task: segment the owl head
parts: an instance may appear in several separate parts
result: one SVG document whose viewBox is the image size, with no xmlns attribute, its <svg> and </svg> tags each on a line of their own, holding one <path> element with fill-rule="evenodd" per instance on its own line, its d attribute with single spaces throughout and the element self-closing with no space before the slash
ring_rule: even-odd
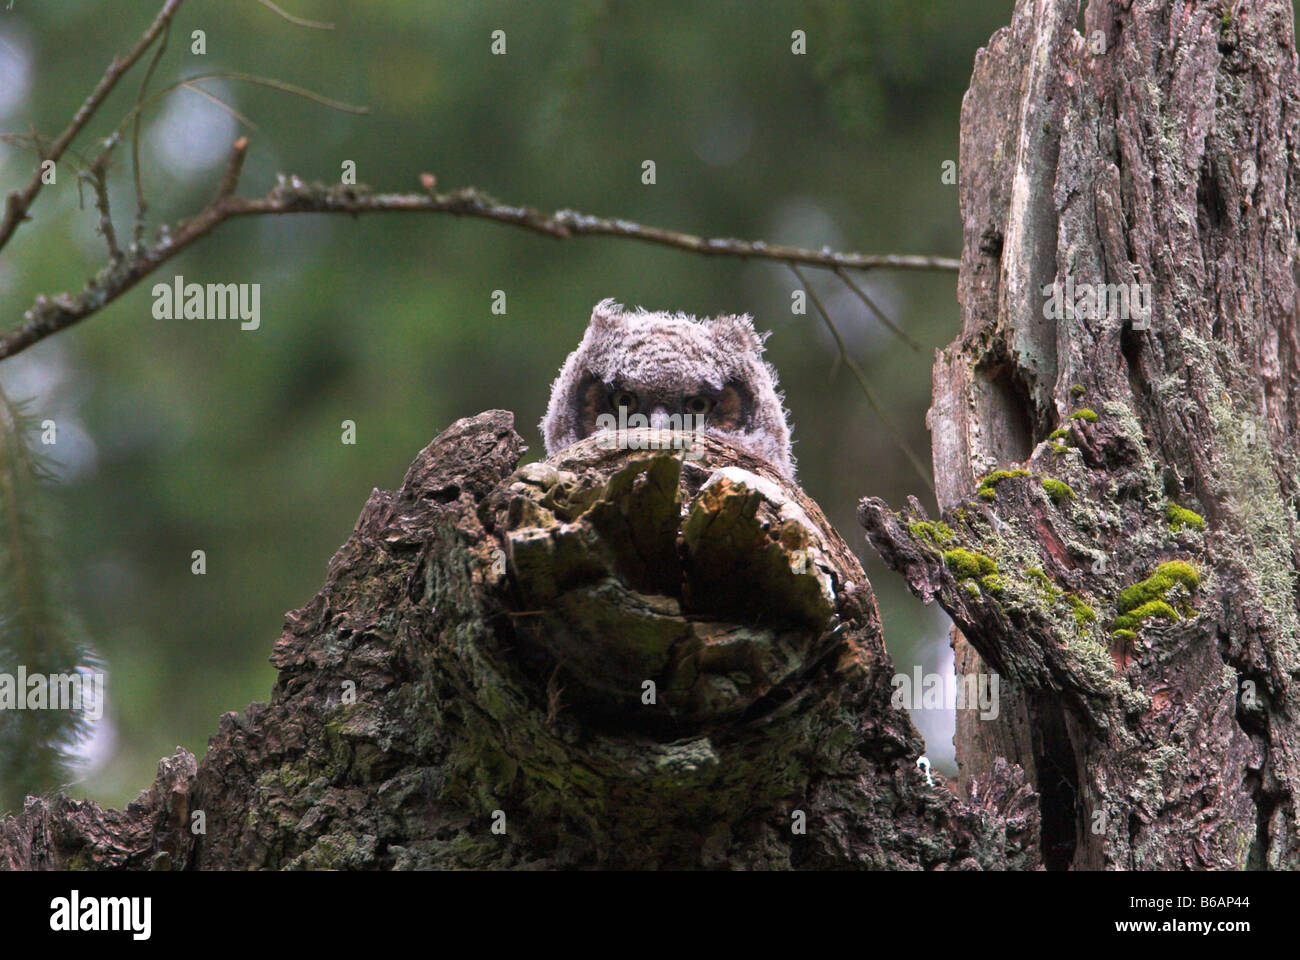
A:
<svg viewBox="0 0 1300 960">
<path fill-rule="evenodd" d="M 568 357 L 552 387 L 548 409 L 540 425 L 548 455 L 601 430 L 624 416 L 639 414 L 650 427 L 674 428 L 683 423 L 703 424 L 702 432 L 717 435 L 773 466 L 782 475 L 793 480 L 794 468 L 788 421 L 777 386 L 776 370 L 762 360 L 764 337 L 756 333 L 749 315 L 727 315 L 700 319 L 684 314 L 627 310 L 610 298 L 596 305 L 583 340 Z"/>
</svg>

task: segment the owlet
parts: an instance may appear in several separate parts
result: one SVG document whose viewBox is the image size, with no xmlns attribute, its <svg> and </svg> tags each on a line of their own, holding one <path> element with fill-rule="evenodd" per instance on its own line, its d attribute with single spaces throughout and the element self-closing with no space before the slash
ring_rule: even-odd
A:
<svg viewBox="0 0 1300 960">
<path fill-rule="evenodd" d="M 789 420 L 778 391 L 776 371 L 762 359 L 764 337 L 756 333 L 749 315 L 727 315 L 700 319 L 684 314 L 627 310 L 609 298 L 596 305 L 583 340 L 568 357 L 552 387 L 548 409 L 540 424 L 548 455 L 614 424 L 643 425 L 665 429 L 697 429 L 720 437 L 773 466 L 784 477 L 794 480 Z"/>
</svg>

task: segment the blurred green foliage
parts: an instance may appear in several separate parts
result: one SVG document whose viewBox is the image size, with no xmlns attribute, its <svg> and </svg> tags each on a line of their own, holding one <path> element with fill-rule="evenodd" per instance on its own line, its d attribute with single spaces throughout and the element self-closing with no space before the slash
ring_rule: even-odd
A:
<svg viewBox="0 0 1300 960">
<path fill-rule="evenodd" d="M 33 691 L 26 681 L 32 678 L 71 677 L 98 668 L 70 606 L 64 585 L 58 582 L 63 567 L 50 559 L 49 506 L 40 488 L 54 478 L 41 446 L 27 440 L 42 429 L 20 404 L 14 404 L 0 388 L 0 659 L 7 686 L 0 699 L 0 810 L 21 808 L 25 794 L 55 790 L 72 775 L 69 747 L 90 734 L 91 718 L 103 706 L 83 699 L 95 687 L 83 688 L 81 700 L 62 702 L 63 682 L 50 680 Z M 60 709 L 25 709 L 43 701 L 27 696 L 31 691 L 49 705 L 58 697 Z M 21 663 L 26 674 L 13 669 Z"/>
<path fill-rule="evenodd" d="M 792 274 L 781 265 L 715 260 L 614 238 L 554 241 L 490 223 L 421 216 L 287 218 L 232 221 L 95 317 L 0 367 L 10 391 L 28 383 L 37 415 L 76 421 L 82 440 L 52 495 L 67 519 L 55 545 L 80 619 L 108 671 L 111 736 L 95 748 L 108 756 L 73 790 L 118 805 L 151 782 L 157 759 L 181 744 L 201 755 L 220 714 L 266 697 L 274 675 L 266 660 L 285 613 L 309 600 L 372 487 L 395 487 L 415 453 L 454 419 L 494 407 L 511 409 L 535 457 L 548 386 L 599 299 L 700 313 L 749 311 L 764 330 L 793 415 L 802 483 L 867 563 L 898 669 L 935 668 L 945 625 L 873 557 L 854 518 L 860 496 L 932 498 L 866 405 L 815 314 L 791 316 Z M 282 0 L 293 14 L 338 25 L 330 32 L 293 27 L 253 0 L 191 1 L 180 12 L 153 85 L 212 70 L 260 73 L 371 109 L 358 118 L 262 87 L 222 80 L 208 86 L 256 124 L 241 190 L 262 194 L 280 171 L 336 182 L 347 159 L 375 189 L 415 191 L 420 172 L 435 172 L 442 190 L 471 184 L 508 201 L 627 218 L 691 232 L 873 252 L 958 254 L 961 238 L 955 186 L 940 183 L 941 163 L 957 159 L 958 113 L 975 52 L 1010 15 L 1008 0 L 684 4 L 579 0 L 571 3 Z M 30 55 L 30 91 L 0 130 L 56 134 L 117 52 L 128 49 L 161 4 L 147 0 L 21 0 L 0 13 L 0 40 Z M 952 274 L 879 272 L 864 277 L 869 293 L 927 348 L 916 354 L 883 329 L 834 277 L 811 271 L 847 342 L 913 447 L 927 463 L 931 352 L 959 329 Z M 0 326 L 13 326 L 36 294 L 75 289 L 106 261 L 92 209 L 79 210 L 75 179 L 62 169 L 0 261 Z M 190 175 L 167 164 L 168 150 L 198 157 L 205 134 L 241 129 L 203 98 L 181 89 L 146 114 L 142 150 L 152 225 L 184 218 L 211 198 L 222 162 Z M 262 328 L 242 333 L 237 321 L 154 320 L 150 287 L 179 273 L 189 281 L 261 283 Z M 132 107 L 144 71 L 136 67 L 78 143 L 87 150 Z M 118 233 L 129 236 L 133 201 L 128 149 L 119 150 L 112 177 Z M 32 156 L 0 145 L 0 191 L 28 177 Z M 489 54 L 490 33 L 506 30 L 507 55 Z M 489 313 L 493 290 L 507 291 L 507 316 Z M 791 32 L 807 31 L 808 56 L 791 54 Z M 357 445 L 340 443 L 342 420 L 357 422 Z M 193 550 L 207 551 L 207 575 L 191 574 Z M 643 160 L 656 160 L 657 184 L 640 183 Z M 206 31 L 206 55 L 191 53 L 191 32 Z"/>
</svg>

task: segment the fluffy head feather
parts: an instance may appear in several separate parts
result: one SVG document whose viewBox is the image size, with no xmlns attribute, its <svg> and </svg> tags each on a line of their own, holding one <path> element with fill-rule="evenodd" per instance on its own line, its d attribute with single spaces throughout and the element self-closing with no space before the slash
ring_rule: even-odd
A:
<svg viewBox="0 0 1300 960">
<path fill-rule="evenodd" d="M 748 315 L 728 315 L 699 319 L 685 314 L 628 310 L 609 298 L 596 305 L 587 330 L 576 350 L 568 357 L 552 387 L 548 410 L 540 425 L 548 456 L 596 431 L 598 415 L 616 411 L 612 397 L 630 395 L 647 416 L 688 412 L 690 400 L 705 397 L 709 407 L 704 432 L 718 435 L 767 462 L 788 478 L 795 476 L 789 427 L 774 369 L 762 360 L 764 337 L 756 332 Z"/>
</svg>

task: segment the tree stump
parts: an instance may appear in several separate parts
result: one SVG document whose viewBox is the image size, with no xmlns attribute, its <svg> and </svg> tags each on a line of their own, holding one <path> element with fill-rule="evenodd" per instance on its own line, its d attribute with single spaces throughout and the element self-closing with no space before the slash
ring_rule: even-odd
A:
<svg viewBox="0 0 1300 960">
<path fill-rule="evenodd" d="M 856 559 L 810 499 L 761 463 L 709 437 L 695 437 L 687 450 L 608 449 L 597 435 L 543 462 L 515 469 L 523 448 L 508 413 L 495 411 L 457 422 L 419 455 L 398 492 L 373 492 L 349 541 L 333 557 L 323 591 L 288 619 L 272 658 L 280 673 L 270 703 L 225 716 L 200 763 L 182 750 L 161 764 L 158 782 L 123 812 L 60 798 L 33 800 L 0 831 L 0 862 L 12 868 L 155 869 L 338 868 L 1004 868 L 1036 865 L 1037 803 L 1020 770 L 1003 763 L 969 804 L 916 769 L 922 744 L 906 713 L 891 706 L 893 668 L 884 650 L 873 593 Z"/>
</svg>

